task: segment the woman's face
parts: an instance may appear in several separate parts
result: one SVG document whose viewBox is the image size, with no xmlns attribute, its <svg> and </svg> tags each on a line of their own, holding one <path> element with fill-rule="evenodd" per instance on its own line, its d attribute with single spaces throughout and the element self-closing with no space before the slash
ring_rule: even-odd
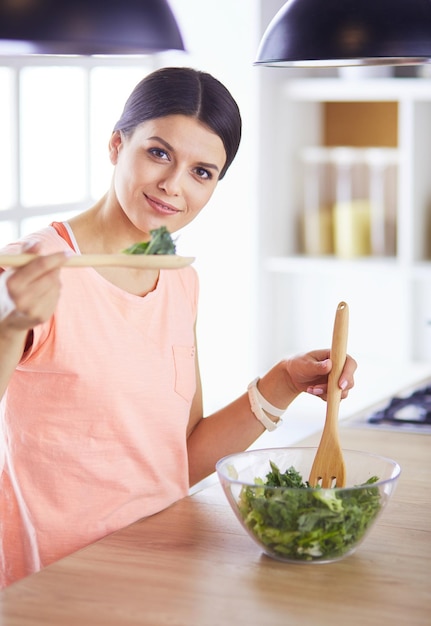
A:
<svg viewBox="0 0 431 626">
<path fill-rule="evenodd" d="M 226 154 L 221 138 L 194 118 L 182 115 L 173 115 L 147 121 L 138 126 L 130 137 L 126 137 L 118 131 L 113 133 L 110 143 L 110 160 L 115 165 L 114 186 L 118 201 L 126 215 L 135 227 L 145 233 L 164 225 L 171 232 L 179 230 L 195 218 L 209 200 L 217 184 L 219 175 L 226 161 Z"/>
</svg>

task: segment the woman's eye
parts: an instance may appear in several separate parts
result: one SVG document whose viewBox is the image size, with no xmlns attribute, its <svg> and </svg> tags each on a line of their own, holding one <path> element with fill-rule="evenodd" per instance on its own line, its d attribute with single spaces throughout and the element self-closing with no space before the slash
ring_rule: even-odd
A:
<svg viewBox="0 0 431 626">
<path fill-rule="evenodd" d="M 169 159 L 168 155 L 166 151 L 160 148 L 155 147 L 149 149 L 149 153 L 153 156 L 160 159 Z"/>
<path fill-rule="evenodd" d="M 195 172 L 199 178 L 211 180 L 209 179 L 212 179 L 212 173 L 204 168 L 198 167 L 199 168 L 195 168 Z"/>
</svg>

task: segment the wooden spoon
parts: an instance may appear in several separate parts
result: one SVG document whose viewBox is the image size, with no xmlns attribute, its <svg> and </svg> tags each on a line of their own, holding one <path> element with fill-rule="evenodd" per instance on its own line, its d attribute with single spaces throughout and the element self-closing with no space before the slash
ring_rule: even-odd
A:
<svg viewBox="0 0 431 626">
<path fill-rule="evenodd" d="M 345 485 L 345 465 L 338 435 L 338 414 L 342 391 L 339 387 L 338 382 L 344 366 L 346 358 L 349 312 L 348 305 L 344 302 L 340 302 L 337 308 L 335 318 L 330 356 L 332 363 L 332 369 L 328 377 L 327 403 L 326 418 L 322 435 L 309 477 L 309 485 L 317 486 L 320 480 L 322 488 L 328 488 L 332 486 L 342 487 Z"/>
<path fill-rule="evenodd" d="M 68 258 L 64 267 L 123 267 L 149 269 L 177 269 L 191 264 L 196 259 L 193 257 L 185 257 L 177 255 L 156 255 L 134 254 L 118 253 L 120 254 L 89 254 L 75 255 Z M 0 255 L 0 267 L 7 268 L 14 268 L 22 266 L 39 256 L 35 254 L 12 254 L 8 255 Z"/>
</svg>

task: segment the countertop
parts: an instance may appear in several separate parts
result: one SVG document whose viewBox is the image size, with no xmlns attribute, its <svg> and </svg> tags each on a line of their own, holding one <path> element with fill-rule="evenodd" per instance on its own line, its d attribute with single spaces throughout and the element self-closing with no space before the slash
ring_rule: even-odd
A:
<svg viewBox="0 0 431 626">
<path fill-rule="evenodd" d="M 367 538 L 350 557 L 332 564 L 285 564 L 264 556 L 241 527 L 226 501 L 219 485 L 215 484 L 181 500 L 164 511 L 135 523 L 11 586 L 0 593 L 0 624 L 7 626 L 111 626 L 147 625 L 154 626 L 225 626 L 232 623 L 261 626 L 381 626 L 388 623 L 397 626 L 429 626 L 431 622 L 431 586 L 430 581 L 431 541 L 430 454 L 431 440 L 430 436 L 352 428 L 341 424 L 342 447 L 364 450 L 392 457 L 400 463 L 402 472 L 395 494 Z M 307 445 L 317 444 L 319 437 L 316 433 L 302 442 Z"/>
</svg>

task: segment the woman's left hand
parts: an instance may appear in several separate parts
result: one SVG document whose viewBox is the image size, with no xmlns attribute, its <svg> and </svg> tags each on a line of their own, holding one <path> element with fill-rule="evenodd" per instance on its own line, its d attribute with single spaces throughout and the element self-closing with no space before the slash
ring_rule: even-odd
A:
<svg viewBox="0 0 431 626">
<path fill-rule="evenodd" d="M 327 388 L 328 376 L 332 368 L 332 362 L 330 359 L 330 350 L 316 350 L 301 355 L 297 355 L 284 361 L 289 384 L 297 393 L 306 392 L 319 397 L 326 401 L 327 397 Z M 357 367 L 357 363 L 351 356 L 347 355 L 345 364 L 338 383 L 342 392 L 341 397 L 346 398 L 350 389 L 354 386 L 354 373 Z"/>
</svg>

